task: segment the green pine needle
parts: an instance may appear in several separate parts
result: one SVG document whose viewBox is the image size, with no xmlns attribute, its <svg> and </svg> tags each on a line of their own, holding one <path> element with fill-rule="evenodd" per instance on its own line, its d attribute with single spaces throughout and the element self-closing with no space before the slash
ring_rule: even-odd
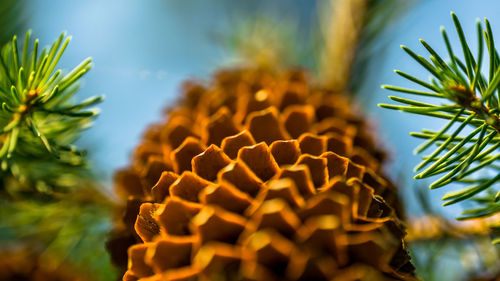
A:
<svg viewBox="0 0 500 281">
<path fill-rule="evenodd" d="M 91 122 L 98 114 L 98 110 L 91 108 L 103 100 L 102 96 L 90 98 L 80 103 L 73 103 L 72 99 L 79 87 L 79 79 L 92 68 L 91 58 L 86 59 L 72 70 L 66 74 L 61 70 L 56 68 L 71 38 L 62 33 L 50 47 L 39 51 L 37 39 L 31 44 L 31 31 L 28 31 L 24 37 L 22 48 L 19 44 L 16 36 L 1 49 L 0 56 L 0 162 L 4 174 L 11 174 L 28 185 L 37 185 L 39 181 L 51 182 L 50 175 L 40 175 L 40 178 L 34 177 L 37 173 L 30 169 L 42 169 L 36 163 L 43 165 L 57 165 L 68 171 L 74 166 L 81 166 L 86 163 L 82 157 L 86 153 L 75 148 L 71 145 L 79 136 L 82 131 L 90 126 Z M 47 190 L 52 191 L 57 186 L 52 186 Z"/>
<path fill-rule="evenodd" d="M 381 87 L 395 92 L 435 98 L 436 102 L 431 103 L 391 96 L 390 99 L 404 105 L 380 104 L 381 107 L 421 115 L 450 120 L 440 131 L 423 130 L 418 133 L 409 133 L 415 137 L 424 139 L 424 143 L 415 149 L 415 154 L 421 154 L 434 145 L 434 150 L 429 154 L 422 157 L 422 161 L 415 169 L 418 173 L 414 178 L 421 179 L 439 176 L 430 185 L 431 190 L 454 184 L 466 184 L 466 187 L 445 195 L 442 199 L 445 206 L 468 200 L 475 202 L 476 207 L 465 210 L 458 219 L 470 219 L 489 216 L 500 212 L 500 193 L 499 189 L 500 177 L 499 163 L 500 159 L 500 75 L 499 58 L 493 38 L 492 30 L 489 21 L 485 19 L 485 31 L 479 21 L 477 26 L 478 51 L 475 57 L 471 51 L 467 39 L 457 16 L 452 11 L 451 15 L 460 43 L 463 59 L 454 53 L 445 29 L 441 28 L 442 36 L 448 52 L 449 59 L 448 63 L 425 40 L 419 40 L 430 55 L 430 61 L 415 53 L 405 46 L 401 46 L 403 50 L 433 76 L 430 83 L 398 70 L 394 71 L 404 78 L 427 90 L 409 89 L 387 85 Z M 489 70 L 485 76 L 480 70 L 485 56 L 488 55 Z"/>
</svg>

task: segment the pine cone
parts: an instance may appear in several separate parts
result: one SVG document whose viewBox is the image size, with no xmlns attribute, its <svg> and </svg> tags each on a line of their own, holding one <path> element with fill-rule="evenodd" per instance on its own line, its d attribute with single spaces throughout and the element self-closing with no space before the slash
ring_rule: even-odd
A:
<svg viewBox="0 0 500 281">
<path fill-rule="evenodd" d="M 280 73 L 259 69 L 229 69 L 218 72 L 212 85 L 206 87 L 193 81 L 184 84 L 184 97 L 177 106 L 167 112 L 166 123 L 150 127 L 135 153 L 133 166 L 116 174 L 118 192 L 129 201 L 122 225 L 108 245 L 114 252 L 115 261 L 119 261 L 127 243 L 133 240 L 132 224 L 141 243 L 128 248 L 128 269 L 123 280 L 403 280 L 412 278 L 413 270 L 403 240 L 405 232 L 397 216 L 401 214 L 395 187 L 380 174 L 380 167 L 385 155 L 377 149 L 364 121 L 353 114 L 349 103 L 342 95 L 310 86 L 304 72 L 296 70 Z"/>
</svg>

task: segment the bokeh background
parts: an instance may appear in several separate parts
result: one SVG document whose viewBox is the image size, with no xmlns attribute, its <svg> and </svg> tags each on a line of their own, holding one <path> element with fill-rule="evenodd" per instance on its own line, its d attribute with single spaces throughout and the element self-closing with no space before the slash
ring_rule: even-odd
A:
<svg viewBox="0 0 500 281">
<path fill-rule="evenodd" d="M 310 32 L 314 27 L 319 1 L 301 0 L 253 1 L 205 0 L 154 0 L 62 1 L 25 0 L 24 15 L 25 25 L 32 29 L 35 36 L 41 38 L 41 45 L 48 45 L 63 31 L 67 31 L 73 38 L 61 63 L 62 68 L 69 69 L 85 58 L 91 56 L 95 65 L 85 77 L 80 98 L 104 93 L 107 99 L 101 105 L 102 112 L 95 125 L 83 137 L 81 142 L 91 148 L 92 158 L 101 167 L 102 175 L 109 183 L 113 171 L 126 165 L 131 151 L 138 142 L 145 126 L 160 119 L 162 110 L 175 100 L 181 80 L 191 77 L 207 78 L 211 71 L 230 62 L 233 55 L 219 36 L 228 34 L 239 20 L 245 20 L 260 13 L 286 21 L 292 20 L 300 32 Z M 378 108 L 377 103 L 389 101 L 386 96 L 392 93 L 380 88 L 380 84 L 411 85 L 393 73 L 396 68 L 426 79 L 428 74 L 398 47 L 403 44 L 421 53 L 426 54 L 417 39 L 423 38 L 440 52 L 445 52 L 439 29 L 442 24 L 449 31 L 452 43 L 458 47 L 450 14 L 452 10 L 460 17 L 465 31 L 475 49 L 475 20 L 487 17 L 496 31 L 500 31 L 500 20 L 497 16 L 500 2 L 495 0 L 415 0 L 411 6 L 390 25 L 382 40 L 386 46 L 371 68 L 358 99 L 378 128 L 378 132 L 393 156 L 393 176 L 397 176 L 400 172 L 409 173 L 418 159 L 412 155 L 412 150 L 420 142 L 408 136 L 407 131 L 418 130 L 423 127 L 436 128 L 440 125 L 433 121 Z"/>
<path fill-rule="evenodd" d="M 61 62 L 62 68 L 69 69 L 87 57 L 92 56 L 95 67 L 85 76 L 83 88 L 78 94 L 81 99 L 94 95 L 106 94 L 106 99 L 100 106 L 102 112 L 95 125 L 84 134 L 79 143 L 88 149 L 106 188 L 111 189 L 113 172 L 118 168 L 126 166 L 133 148 L 138 142 L 146 126 L 160 119 L 163 109 L 174 103 L 181 81 L 190 77 L 207 78 L 211 71 L 232 61 L 235 55 L 222 38 L 231 33 L 239 22 L 257 16 L 271 17 L 275 20 L 294 25 L 296 45 L 313 33 L 317 25 L 319 1 L 313 0 L 240 1 L 226 0 L 95 0 L 79 1 L 57 0 L 25 0 L 18 3 L 19 14 L 13 18 L 33 30 L 34 36 L 41 39 L 41 45 L 48 45 L 63 31 L 67 31 L 73 38 Z M 392 162 L 387 168 L 390 175 L 404 186 L 403 196 L 410 211 L 417 215 L 418 209 L 412 178 L 412 169 L 420 160 L 411 152 L 420 141 L 409 136 L 408 131 L 417 131 L 423 128 L 436 129 L 443 125 L 435 120 L 378 108 L 376 104 L 389 101 L 386 96 L 392 94 L 380 88 L 381 84 L 411 86 L 408 82 L 393 73 L 393 69 L 399 69 L 427 80 L 428 74 L 398 47 L 401 43 L 420 53 L 427 54 L 417 39 L 423 38 L 440 53 L 445 52 L 439 28 L 442 24 L 450 32 L 452 44 L 458 48 L 458 40 L 454 35 L 450 11 L 454 11 L 460 18 L 475 51 L 475 20 L 486 17 L 490 20 L 496 37 L 500 39 L 500 0 L 414 0 L 412 4 L 393 21 L 379 40 L 384 46 L 375 51 L 372 63 L 366 66 L 368 75 L 363 78 L 357 100 L 377 129 L 381 144 L 391 152 Z M 460 276 L 461 261 L 454 260 L 450 251 L 450 261 L 443 263 L 442 267 L 459 269 L 443 271 L 442 280 L 456 280 L 453 276 Z M 436 191 L 431 194 L 431 204 L 448 216 L 456 213 L 456 207 L 440 208 L 440 199 L 444 192 Z"/>
</svg>

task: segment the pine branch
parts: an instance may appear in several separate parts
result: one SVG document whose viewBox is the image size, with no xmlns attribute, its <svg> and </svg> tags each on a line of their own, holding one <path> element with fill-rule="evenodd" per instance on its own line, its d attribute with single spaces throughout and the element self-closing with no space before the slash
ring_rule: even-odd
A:
<svg viewBox="0 0 500 281">
<path fill-rule="evenodd" d="M 321 39 L 323 40 L 319 65 L 319 75 L 322 82 L 328 87 L 337 91 L 346 91 L 350 80 L 351 72 L 356 56 L 356 51 L 363 29 L 364 22 L 368 8 L 372 4 L 364 0 L 341 0 L 337 1 L 324 1 L 320 7 L 320 26 L 322 33 Z"/>
<path fill-rule="evenodd" d="M 74 186 L 79 192 L 68 193 L 50 202 L 43 200 L 23 200 L 12 202 L 0 200 L 0 248 L 17 244 L 34 247 L 40 250 L 40 257 L 43 262 L 39 265 L 41 270 L 52 271 L 64 265 L 71 265 L 75 272 L 84 276 L 91 276 L 90 280 L 115 280 L 116 276 L 103 244 L 109 233 L 111 213 L 113 206 L 107 195 L 97 191 L 103 187 L 95 186 L 95 183 L 81 180 L 78 186 Z"/>
<path fill-rule="evenodd" d="M 61 34 L 57 40 L 48 48 L 43 49 L 40 53 L 38 39 L 30 46 L 31 31 L 27 31 L 22 48 L 18 45 L 16 36 L 2 48 L 0 56 L 0 159 L 4 180 L 7 175 L 13 175 L 21 185 L 42 193 L 50 193 L 62 188 L 53 181 L 60 181 L 60 170 L 64 169 L 66 175 L 73 170 L 80 173 L 85 165 L 84 155 L 85 151 L 77 149 L 73 144 L 83 130 L 89 127 L 92 121 L 99 112 L 91 107 L 103 100 L 102 96 L 90 98 L 82 102 L 74 104 L 71 100 L 79 87 L 79 80 L 92 66 L 90 57 L 65 75 L 62 70 L 56 70 L 57 65 L 71 38 Z M 40 170 L 51 173 L 39 173 Z M 3 189 L 7 189 L 5 182 Z"/>
<path fill-rule="evenodd" d="M 431 214 L 432 215 L 427 215 L 417 218 L 411 218 L 408 229 L 408 234 L 406 240 L 409 244 L 416 243 L 425 243 L 429 241 L 435 241 L 440 239 L 461 240 L 472 240 L 476 238 L 486 237 L 490 237 L 490 225 L 489 221 L 483 220 L 463 221 L 465 222 L 450 221 L 442 216 Z"/>
<path fill-rule="evenodd" d="M 86 162 L 85 151 L 77 148 L 74 144 L 83 130 L 89 128 L 98 111 L 92 107 L 102 101 L 103 97 L 93 97 L 77 103 L 72 101 L 78 89 L 81 77 L 89 71 L 92 65 L 90 57 L 67 73 L 57 68 L 57 64 L 61 58 L 71 38 L 62 33 L 51 46 L 40 51 L 38 41 L 30 42 L 31 32 L 27 31 L 23 46 L 18 45 L 16 36 L 0 50 L 0 161 L 1 165 L 0 198 L 0 244 L 21 243 L 43 249 L 42 259 L 53 261 L 51 265 L 42 265 L 56 267 L 67 262 L 84 271 L 88 270 L 99 274 L 99 280 L 109 280 L 113 278 L 113 272 L 103 246 L 103 242 L 109 230 L 109 219 L 112 203 L 103 192 L 104 188 L 96 183 L 96 179 Z"/>
<path fill-rule="evenodd" d="M 397 20 L 414 1 L 380 0 L 340 0 L 336 1 L 319 1 L 319 28 L 321 32 L 319 50 L 320 55 L 318 64 L 319 68 L 319 76 L 322 83 L 337 91 L 347 91 L 353 95 L 357 94 L 366 82 L 368 71 L 375 60 L 380 60 L 384 55 L 384 48 L 387 43 L 386 36 L 391 24 Z"/>
<path fill-rule="evenodd" d="M 485 30 L 480 22 L 477 23 L 477 36 L 478 48 L 477 55 L 473 55 L 457 16 L 453 12 L 451 14 L 461 46 L 462 56 L 454 52 L 444 27 L 441 31 L 449 56 L 448 63 L 428 44 L 423 39 L 419 40 L 430 55 L 428 60 L 402 45 L 403 50 L 432 75 L 430 83 L 423 81 L 409 74 L 396 70 L 397 74 L 425 89 L 408 89 L 384 84 L 383 88 L 397 92 L 432 98 L 436 101 L 431 103 L 416 100 L 391 96 L 390 99 L 403 105 L 387 104 L 379 104 L 385 108 L 450 120 L 439 132 L 424 130 L 420 133 L 410 134 L 426 141 L 414 150 L 419 155 L 433 146 L 434 150 L 429 154 L 422 157 L 422 162 L 414 169 L 418 173 L 414 179 L 421 179 L 439 176 L 429 187 L 433 189 L 454 184 L 467 184 L 465 188 L 446 194 L 443 198 L 445 206 L 465 201 L 473 202 L 480 207 L 466 210 L 459 219 L 469 219 L 488 216 L 500 212 L 500 193 L 496 193 L 500 179 L 499 161 L 500 157 L 500 76 L 499 57 L 496 49 L 490 24 L 485 18 Z M 485 55 L 485 44 L 489 62 L 489 70 L 487 74 L 480 73 Z"/>
</svg>

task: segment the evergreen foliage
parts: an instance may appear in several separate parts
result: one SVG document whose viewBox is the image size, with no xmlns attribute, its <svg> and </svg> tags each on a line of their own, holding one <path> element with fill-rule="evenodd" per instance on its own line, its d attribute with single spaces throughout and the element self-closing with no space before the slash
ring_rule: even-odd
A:
<svg viewBox="0 0 500 281">
<path fill-rule="evenodd" d="M 31 43 L 31 32 L 27 31 L 23 45 L 19 47 L 16 36 L 0 50 L 0 159 L 1 165 L 0 178 L 0 248 L 4 245 L 28 245 L 40 250 L 44 261 L 50 261 L 47 270 L 53 270 L 67 263 L 71 264 L 76 269 L 87 274 L 91 280 L 112 280 L 115 274 L 104 248 L 104 242 L 108 232 L 111 208 L 113 203 L 103 187 L 97 184 L 97 180 L 92 172 L 95 168 L 87 164 L 84 150 L 78 149 L 74 144 L 83 130 L 88 129 L 99 111 L 92 107 L 102 101 L 102 96 L 93 97 L 78 103 L 73 103 L 73 97 L 80 86 L 80 78 L 89 71 L 92 66 L 90 57 L 67 73 L 56 67 L 71 38 L 62 33 L 51 46 L 40 51 L 38 39 Z"/>
<path fill-rule="evenodd" d="M 68 176 L 76 173 L 81 175 L 85 162 L 83 157 L 84 151 L 77 149 L 73 144 L 83 130 L 89 127 L 98 110 L 90 108 L 102 100 L 102 96 L 93 97 L 79 103 L 73 103 L 72 98 L 79 87 L 79 80 L 92 66 L 90 57 L 66 74 L 61 70 L 56 70 L 57 65 L 71 38 L 62 34 L 50 47 L 39 51 L 38 39 L 30 46 L 31 31 L 27 31 L 22 48 L 18 45 L 16 36 L 2 48 L 0 59 L 0 157 L 2 172 L 13 176 L 19 183 L 12 185 L 4 182 L 4 187 L 11 195 L 20 191 L 47 193 L 62 191 L 75 184 L 75 178 Z"/>
<path fill-rule="evenodd" d="M 430 83 L 398 70 L 394 71 L 399 75 L 426 89 L 408 89 L 384 84 L 383 88 L 393 91 L 434 99 L 432 103 L 390 95 L 390 99 L 404 105 L 380 104 L 381 107 L 447 120 L 447 124 L 440 131 L 424 130 L 409 135 L 426 140 L 414 150 L 419 155 L 429 148 L 434 147 L 431 153 L 422 157 L 422 162 L 414 169 L 418 173 L 414 179 L 436 178 L 429 187 L 433 189 L 454 184 L 465 185 L 461 190 L 448 193 L 442 198 L 445 206 L 465 201 L 473 201 L 475 206 L 466 210 L 457 219 L 470 219 L 489 216 L 500 212 L 500 194 L 497 190 L 500 182 L 500 116 L 500 59 L 494 43 L 492 30 L 489 21 L 485 19 L 485 29 L 478 20 L 477 27 L 477 40 L 478 48 L 477 55 L 473 54 L 457 16 L 452 11 L 451 15 L 461 44 L 461 56 L 452 49 L 448 35 L 443 27 L 441 31 L 449 56 L 449 62 L 445 61 L 431 46 L 421 39 L 421 43 L 430 54 L 429 60 L 415 53 L 405 46 L 401 48 L 432 75 Z M 487 73 L 481 73 L 481 67 L 488 63 L 489 69 Z M 487 57 L 487 62 L 482 62 Z"/>
<path fill-rule="evenodd" d="M 81 180 L 81 184 L 74 187 L 78 192 L 68 193 L 56 200 L 20 200 L 13 202 L 0 200 L 0 248 L 6 245 L 26 245 L 38 249 L 41 253 L 41 258 L 44 263 L 40 265 L 43 269 L 51 271 L 69 264 L 85 280 L 93 280 L 97 281 L 114 280 L 116 273 L 110 263 L 109 258 L 104 246 L 109 230 L 112 203 L 106 195 L 96 190 L 95 184 Z"/>
</svg>

